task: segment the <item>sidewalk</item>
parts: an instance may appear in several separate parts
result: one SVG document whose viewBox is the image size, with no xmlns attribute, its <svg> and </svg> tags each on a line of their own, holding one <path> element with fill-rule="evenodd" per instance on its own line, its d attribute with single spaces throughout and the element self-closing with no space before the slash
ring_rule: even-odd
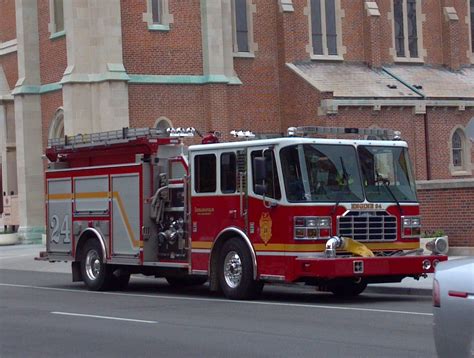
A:
<svg viewBox="0 0 474 358">
<path fill-rule="evenodd" d="M 39 255 L 39 252 L 45 250 L 44 245 L 13 245 L 11 246 L 0 246 L 0 269 L 6 269 L 32 271 L 64 273 L 71 273 L 70 262 L 61 262 L 51 263 L 43 261 L 37 261 L 33 259 Z M 433 278 L 433 274 L 429 274 L 427 278 L 421 278 L 418 280 L 411 278 L 406 278 L 400 283 L 395 283 L 373 284 L 369 285 L 365 292 L 370 293 L 396 294 L 405 295 L 414 295 L 431 296 Z M 449 256 L 450 260 L 461 258 L 461 256 Z"/>
</svg>

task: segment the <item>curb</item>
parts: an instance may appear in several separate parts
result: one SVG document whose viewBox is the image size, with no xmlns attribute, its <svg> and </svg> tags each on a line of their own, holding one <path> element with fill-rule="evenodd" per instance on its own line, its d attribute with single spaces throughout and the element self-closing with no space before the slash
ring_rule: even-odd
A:
<svg viewBox="0 0 474 358">
<path fill-rule="evenodd" d="M 376 286 L 368 286 L 364 292 L 367 293 L 391 294 L 398 295 L 412 295 L 430 297 L 432 296 L 432 288 L 422 288 L 404 287 Z"/>
</svg>

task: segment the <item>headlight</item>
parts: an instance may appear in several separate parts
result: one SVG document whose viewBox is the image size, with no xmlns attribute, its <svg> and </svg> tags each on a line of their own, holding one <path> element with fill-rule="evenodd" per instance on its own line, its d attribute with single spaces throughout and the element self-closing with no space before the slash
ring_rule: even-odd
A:
<svg viewBox="0 0 474 358">
<path fill-rule="evenodd" d="M 419 217 L 415 216 L 404 216 L 400 219 L 402 219 L 402 238 L 418 238 L 421 234 L 421 221 Z"/>
<path fill-rule="evenodd" d="M 307 240 L 326 239 L 331 236 L 331 224 L 332 222 L 330 217 L 294 217 L 294 239 L 299 240 Z"/>
</svg>

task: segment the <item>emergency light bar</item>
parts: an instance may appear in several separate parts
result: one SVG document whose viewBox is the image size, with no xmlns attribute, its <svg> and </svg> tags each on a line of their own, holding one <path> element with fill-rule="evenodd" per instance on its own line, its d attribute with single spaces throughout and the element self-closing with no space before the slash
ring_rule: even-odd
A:
<svg viewBox="0 0 474 358">
<path fill-rule="evenodd" d="M 324 135 L 328 134 L 332 135 L 351 134 L 356 134 L 370 136 L 374 136 L 378 138 L 384 139 L 399 140 L 401 133 L 390 129 L 368 128 L 356 128 L 334 127 L 306 126 L 300 127 L 288 127 L 288 136 L 306 136 L 318 134 Z"/>
<path fill-rule="evenodd" d="M 240 131 L 233 130 L 229 133 L 234 137 L 239 138 L 254 138 L 255 136 L 255 134 L 253 132 L 249 131 L 244 131 L 240 130 Z"/>
<path fill-rule="evenodd" d="M 195 131 L 196 131 L 195 128 L 191 127 L 185 128 L 177 127 L 179 128 L 167 128 L 166 131 L 169 135 L 171 137 L 194 137 Z"/>
</svg>

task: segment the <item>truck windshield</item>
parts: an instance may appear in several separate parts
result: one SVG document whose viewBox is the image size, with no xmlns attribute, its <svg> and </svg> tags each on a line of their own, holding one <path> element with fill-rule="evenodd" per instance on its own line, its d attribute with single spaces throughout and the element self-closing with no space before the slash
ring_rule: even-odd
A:
<svg viewBox="0 0 474 358">
<path fill-rule="evenodd" d="M 285 187 L 288 201 L 293 202 L 352 202 L 363 201 L 364 195 L 358 168 L 358 164 L 355 147 L 348 145 L 310 144 L 299 144 L 281 149 L 280 154 Z"/>
<path fill-rule="evenodd" d="M 407 149 L 402 147 L 368 146 L 358 146 L 359 160 L 361 164 L 363 182 L 367 200 L 373 202 L 394 202 L 394 197 L 400 202 L 407 202 L 416 201 L 416 193 L 414 181 Z"/>
</svg>

